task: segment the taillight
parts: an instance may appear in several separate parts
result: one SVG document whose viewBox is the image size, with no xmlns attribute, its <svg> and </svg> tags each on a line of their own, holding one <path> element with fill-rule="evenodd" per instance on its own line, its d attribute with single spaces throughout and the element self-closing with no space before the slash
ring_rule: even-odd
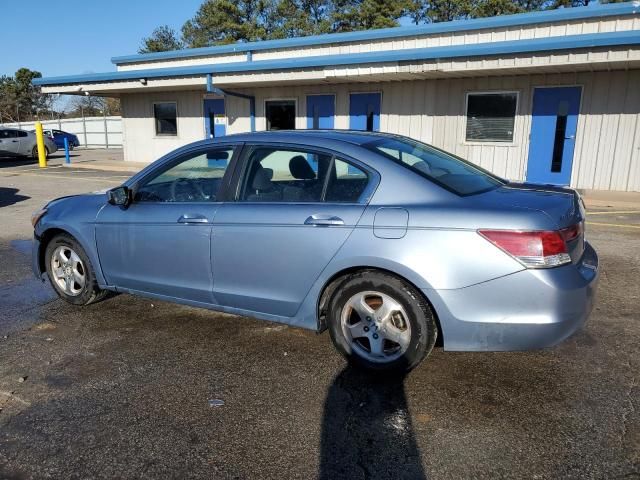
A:
<svg viewBox="0 0 640 480">
<path fill-rule="evenodd" d="M 575 232 L 553 231 L 522 231 L 500 230 L 478 230 L 482 236 L 529 268 L 544 268 L 558 266 L 571 262 L 565 239 Z"/>
</svg>

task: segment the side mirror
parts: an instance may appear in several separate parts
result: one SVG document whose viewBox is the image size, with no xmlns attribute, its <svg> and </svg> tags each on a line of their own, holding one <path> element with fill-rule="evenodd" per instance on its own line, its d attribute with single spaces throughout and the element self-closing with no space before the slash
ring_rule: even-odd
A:
<svg viewBox="0 0 640 480">
<path fill-rule="evenodd" d="M 120 186 L 107 191 L 108 202 L 113 205 L 127 207 L 131 200 L 131 193 L 130 189 L 126 186 Z"/>
</svg>

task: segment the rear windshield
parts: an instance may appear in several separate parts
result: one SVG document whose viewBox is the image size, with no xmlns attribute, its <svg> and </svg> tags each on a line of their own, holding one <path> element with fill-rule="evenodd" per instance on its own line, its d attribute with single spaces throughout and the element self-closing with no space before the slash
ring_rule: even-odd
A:
<svg viewBox="0 0 640 480">
<path fill-rule="evenodd" d="M 362 145 L 366 148 L 380 154 L 428 179 L 450 191 L 462 196 L 471 195 L 491 190 L 505 184 L 501 179 L 478 167 L 466 161 L 440 150 L 422 143 L 406 138 L 383 138 Z"/>
</svg>

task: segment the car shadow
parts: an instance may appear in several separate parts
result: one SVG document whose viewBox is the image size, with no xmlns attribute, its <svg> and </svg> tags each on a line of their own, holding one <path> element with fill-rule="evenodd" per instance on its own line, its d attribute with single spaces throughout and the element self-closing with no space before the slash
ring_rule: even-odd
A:
<svg viewBox="0 0 640 480">
<path fill-rule="evenodd" d="M 38 159 L 34 159 L 30 157 L 0 157 L 0 168 L 7 168 L 20 166 L 31 165 L 38 165 Z"/>
<path fill-rule="evenodd" d="M 404 375 L 392 377 L 360 371 L 349 365 L 336 376 L 328 392 L 324 407 L 321 441 L 319 476 L 321 480 L 342 478 L 411 479 L 426 479 L 427 475 L 423 468 L 420 453 L 415 436 L 404 390 Z"/>
<path fill-rule="evenodd" d="M 18 203 L 22 201 L 30 199 L 31 197 L 23 195 L 18 194 L 19 189 L 14 188 L 0 187 L 0 207 L 4 207 Z"/>
</svg>

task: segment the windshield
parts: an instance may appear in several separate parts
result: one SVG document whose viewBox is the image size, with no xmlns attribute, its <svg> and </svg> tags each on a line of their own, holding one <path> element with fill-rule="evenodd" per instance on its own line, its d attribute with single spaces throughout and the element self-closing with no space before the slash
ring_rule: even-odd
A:
<svg viewBox="0 0 640 480">
<path fill-rule="evenodd" d="M 476 194 L 496 188 L 504 183 L 501 179 L 478 167 L 466 161 L 440 150 L 422 143 L 406 138 L 383 138 L 362 145 L 366 148 L 380 154 L 434 182 L 450 191 L 463 196 Z"/>
</svg>

